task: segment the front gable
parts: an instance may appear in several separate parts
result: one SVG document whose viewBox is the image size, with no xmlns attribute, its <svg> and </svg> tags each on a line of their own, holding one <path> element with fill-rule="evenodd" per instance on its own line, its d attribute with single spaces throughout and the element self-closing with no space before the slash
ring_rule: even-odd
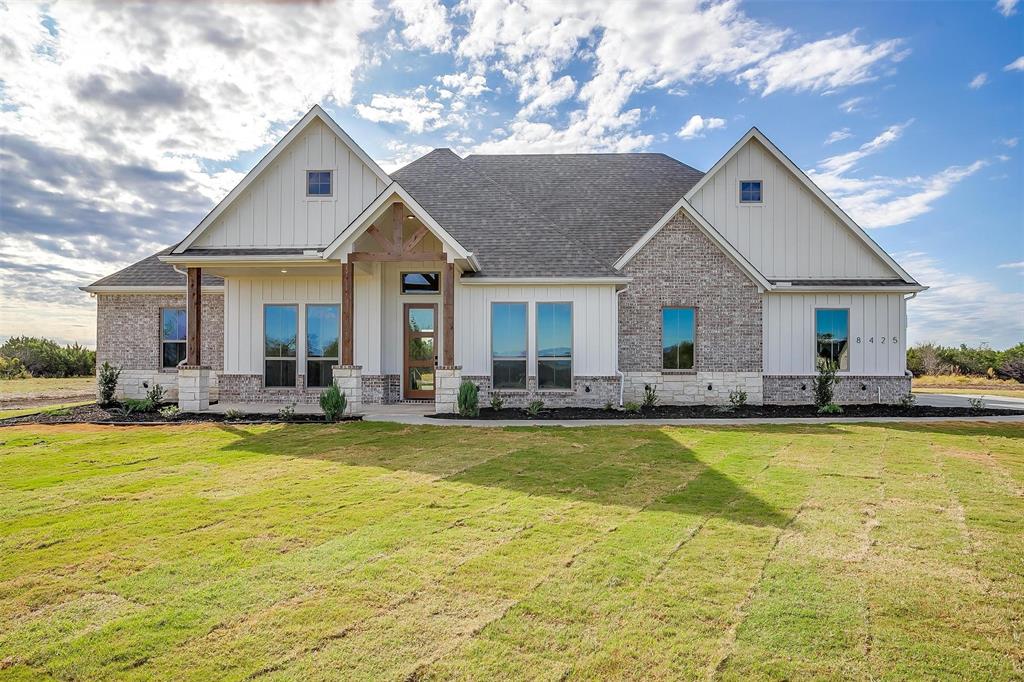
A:
<svg viewBox="0 0 1024 682">
<path fill-rule="evenodd" d="M 328 244 L 384 190 L 391 180 L 319 106 L 315 106 L 174 250 L 177 255 L 189 248 L 320 248 Z M 331 196 L 307 196 L 307 171 L 327 171 L 331 173 Z"/>
<path fill-rule="evenodd" d="M 692 206 L 769 280 L 828 279 L 873 279 L 898 278 L 908 282 L 914 281 L 799 169 L 756 129 L 751 129 L 704 177 L 686 196 Z M 741 203 L 740 198 L 740 181 L 762 181 L 763 196 L 761 203 Z"/>
</svg>

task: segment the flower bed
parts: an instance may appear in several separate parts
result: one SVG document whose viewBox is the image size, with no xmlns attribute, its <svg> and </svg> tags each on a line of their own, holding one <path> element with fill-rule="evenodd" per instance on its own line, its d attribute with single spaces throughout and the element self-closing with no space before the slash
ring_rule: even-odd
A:
<svg viewBox="0 0 1024 682">
<path fill-rule="evenodd" d="M 222 413 L 207 412 L 199 413 L 181 413 L 171 417 L 165 417 L 158 412 L 129 412 L 117 406 L 104 407 L 94 403 L 80 406 L 48 411 L 0 420 L 0 426 L 35 423 L 41 424 L 96 423 L 125 424 L 184 423 L 211 422 L 252 423 L 327 423 L 323 414 L 294 414 L 284 420 L 275 414 L 252 414 L 234 415 L 230 418 Z M 340 421 L 356 421 L 362 418 L 357 416 L 345 416 Z"/>
</svg>

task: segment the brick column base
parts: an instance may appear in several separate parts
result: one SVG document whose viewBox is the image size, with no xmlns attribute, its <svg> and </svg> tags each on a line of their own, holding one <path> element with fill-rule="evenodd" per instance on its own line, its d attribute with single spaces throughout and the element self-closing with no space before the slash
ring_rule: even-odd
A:
<svg viewBox="0 0 1024 682">
<path fill-rule="evenodd" d="M 361 366 L 353 365 L 340 365 L 332 368 L 333 382 L 345 396 L 347 401 L 346 410 L 347 414 L 360 414 L 362 410 L 362 381 Z"/>
<path fill-rule="evenodd" d="M 187 412 L 197 412 L 209 410 L 211 368 L 206 366 L 181 366 L 178 371 L 177 379 L 178 387 L 178 406 L 180 410 Z"/>
<path fill-rule="evenodd" d="M 435 413 L 454 413 L 458 411 L 458 392 L 462 381 L 461 366 L 439 367 L 435 369 Z"/>
</svg>

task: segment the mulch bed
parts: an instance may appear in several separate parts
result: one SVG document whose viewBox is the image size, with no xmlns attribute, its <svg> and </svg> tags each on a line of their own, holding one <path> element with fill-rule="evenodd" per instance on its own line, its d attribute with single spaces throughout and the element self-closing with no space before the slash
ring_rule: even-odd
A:
<svg viewBox="0 0 1024 682">
<path fill-rule="evenodd" d="M 697 405 L 677 406 L 663 405 L 633 413 L 622 410 L 607 410 L 599 408 L 558 408 L 544 409 L 536 416 L 530 416 L 523 408 L 508 408 L 497 411 L 490 408 L 481 408 L 478 420 L 552 420 L 641 419 L 725 419 L 748 418 L 799 418 L 882 417 L 916 418 L 925 417 L 968 417 L 1024 415 L 1024 411 L 988 408 L 913 406 L 871 404 L 871 405 L 844 405 L 842 414 L 819 414 L 814 405 L 750 405 L 737 408 L 724 409 L 720 406 Z M 464 419 L 460 415 L 453 413 L 428 415 L 440 419 Z"/>
<path fill-rule="evenodd" d="M 181 414 L 171 419 L 166 419 L 158 412 L 139 412 L 127 413 L 118 406 L 102 407 L 95 403 L 50 412 L 45 412 L 4 419 L 0 419 L 0 426 L 8 426 L 22 424 L 68 424 L 79 423 L 125 425 L 140 425 L 215 422 L 225 422 L 238 424 L 255 423 L 328 423 L 322 414 L 296 414 L 286 420 L 279 419 L 275 414 L 246 414 L 240 419 L 227 419 L 223 413 L 191 413 Z M 361 417 L 347 416 L 338 421 L 359 421 Z"/>
</svg>

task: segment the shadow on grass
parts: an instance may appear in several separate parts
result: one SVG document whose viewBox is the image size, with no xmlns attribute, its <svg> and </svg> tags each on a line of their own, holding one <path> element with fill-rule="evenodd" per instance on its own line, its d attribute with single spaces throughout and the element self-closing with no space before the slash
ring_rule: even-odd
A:
<svg viewBox="0 0 1024 682">
<path fill-rule="evenodd" d="M 717 515 L 747 525 L 782 527 L 789 518 L 740 483 L 760 473 L 769 458 L 764 452 L 734 461 L 731 476 L 703 461 L 661 428 L 562 429 L 515 427 L 500 430 L 453 427 L 414 427 L 376 422 L 340 426 L 296 425 L 266 429 L 239 428 L 225 423 L 217 425 L 236 439 L 222 449 L 321 460 L 346 466 L 373 467 L 418 473 L 449 482 L 499 488 L 525 494 L 701 516 Z M 737 439 L 733 446 L 742 451 L 742 439 Z"/>
</svg>

